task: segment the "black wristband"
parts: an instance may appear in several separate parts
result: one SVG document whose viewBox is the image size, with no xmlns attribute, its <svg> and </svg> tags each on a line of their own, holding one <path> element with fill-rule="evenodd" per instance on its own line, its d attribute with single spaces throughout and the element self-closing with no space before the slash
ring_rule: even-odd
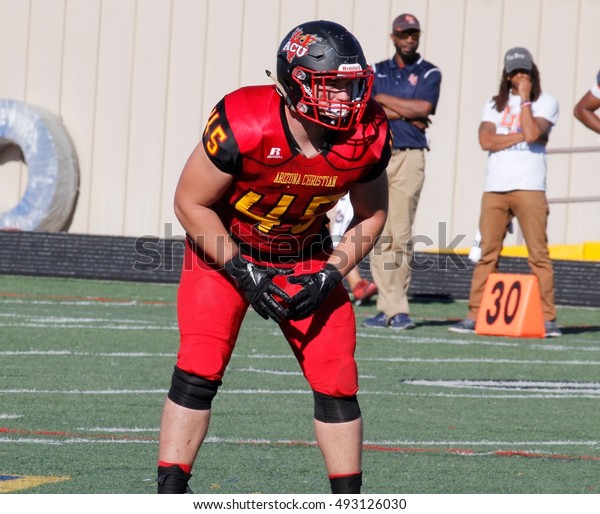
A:
<svg viewBox="0 0 600 514">
<path fill-rule="evenodd" d="M 337 283 L 341 282 L 343 278 L 343 276 L 339 270 L 333 265 L 329 263 L 324 267 L 324 271 L 328 271 L 331 276 L 336 282 Z"/>
<path fill-rule="evenodd" d="M 224 268 L 227 273 L 232 276 L 235 272 L 243 267 L 247 262 L 244 258 L 241 253 L 236 254 L 230 259 L 224 263 Z"/>
</svg>

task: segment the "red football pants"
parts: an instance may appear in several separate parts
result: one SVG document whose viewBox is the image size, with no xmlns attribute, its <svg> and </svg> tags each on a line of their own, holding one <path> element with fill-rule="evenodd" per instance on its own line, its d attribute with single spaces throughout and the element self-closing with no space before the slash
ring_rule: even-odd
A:
<svg viewBox="0 0 600 514">
<path fill-rule="evenodd" d="M 249 305 L 247 300 L 225 273 L 210 266 L 187 243 L 178 294 L 178 318 L 180 333 L 180 346 L 177 358 L 177 366 L 184 371 L 211 380 L 221 380 L 236 343 L 241 325 Z M 352 397 L 358 390 L 357 366 L 354 357 L 356 342 L 356 329 L 354 313 L 348 294 L 340 283 L 331 293 L 312 317 L 298 321 L 283 321 L 279 326 L 294 353 L 311 388 L 321 393 L 336 397 Z M 293 266 L 294 275 L 315 272 L 323 268 L 327 255 L 322 254 L 300 262 Z M 287 276 L 280 276 L 275 282 L 291 295 L 301 289 L 299 285 L 287 283 Z"/>
</svg>

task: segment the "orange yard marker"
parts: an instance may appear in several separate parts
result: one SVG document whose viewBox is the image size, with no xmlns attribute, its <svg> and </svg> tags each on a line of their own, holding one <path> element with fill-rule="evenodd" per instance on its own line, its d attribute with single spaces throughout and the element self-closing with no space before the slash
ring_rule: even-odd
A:
<svg viewBox="0 0 600 514">
<path fill-rule="evenodd" d="M 531 338 L 545 338 L 545 332 L 538 281 L 534 275 L 493 273 L 488 277 L 476 323 L 476 333 L 480 335 L 490 335 Z"/>
</svg>

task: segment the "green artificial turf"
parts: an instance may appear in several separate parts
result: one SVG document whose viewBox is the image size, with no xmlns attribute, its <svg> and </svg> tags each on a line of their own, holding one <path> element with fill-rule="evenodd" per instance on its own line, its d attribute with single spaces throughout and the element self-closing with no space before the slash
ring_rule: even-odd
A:
<svg viewBox="0 0 600 514">
<path fill-rule="evenodd" d="M 451 334 L 446 328 L 466 313 L 465 302 L 415 299 L 410 306 L 417 328 L 410 331 L 358 328 L 357 358 L 361 385 L 359 396 L 365 424 L 364 493 L 412 494 L 465 493 L 600 493 L 600 309 L 559 308 L 559 323 L 565 328 L 563 337 L 551 340 Z M 67 477 L 62 481 L 17 490 L 22 493 L 153 493 L 160 416 L 177 350 L 176 286 L 102 281 L 0 276 L 0 476 Z M 192 488 L 197 493 L 328 493 L 329 487 L 312 428 L 312 395 L 275 324 L 249 312 L 214 407 L 211 428 L 193 471 Z M 376 312 L 374 306 L 356 307 L 357 323 Z"/>
</svg>

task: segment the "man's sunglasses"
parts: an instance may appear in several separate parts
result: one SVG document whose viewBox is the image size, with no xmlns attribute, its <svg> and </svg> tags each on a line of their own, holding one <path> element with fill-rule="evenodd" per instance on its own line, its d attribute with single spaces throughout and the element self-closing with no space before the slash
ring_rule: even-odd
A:
<svg viewBox="0 0 600 514">
<path fill-rule="evenodd" d="M 394 32 L 394 36 L 401 40 L 405 40 L 410 39 L 414 41 L 419 41 L 421 35 L 421 31 L 416 31 L 408 32 L 396 31 L 398 32 Z"/>
</svg>

